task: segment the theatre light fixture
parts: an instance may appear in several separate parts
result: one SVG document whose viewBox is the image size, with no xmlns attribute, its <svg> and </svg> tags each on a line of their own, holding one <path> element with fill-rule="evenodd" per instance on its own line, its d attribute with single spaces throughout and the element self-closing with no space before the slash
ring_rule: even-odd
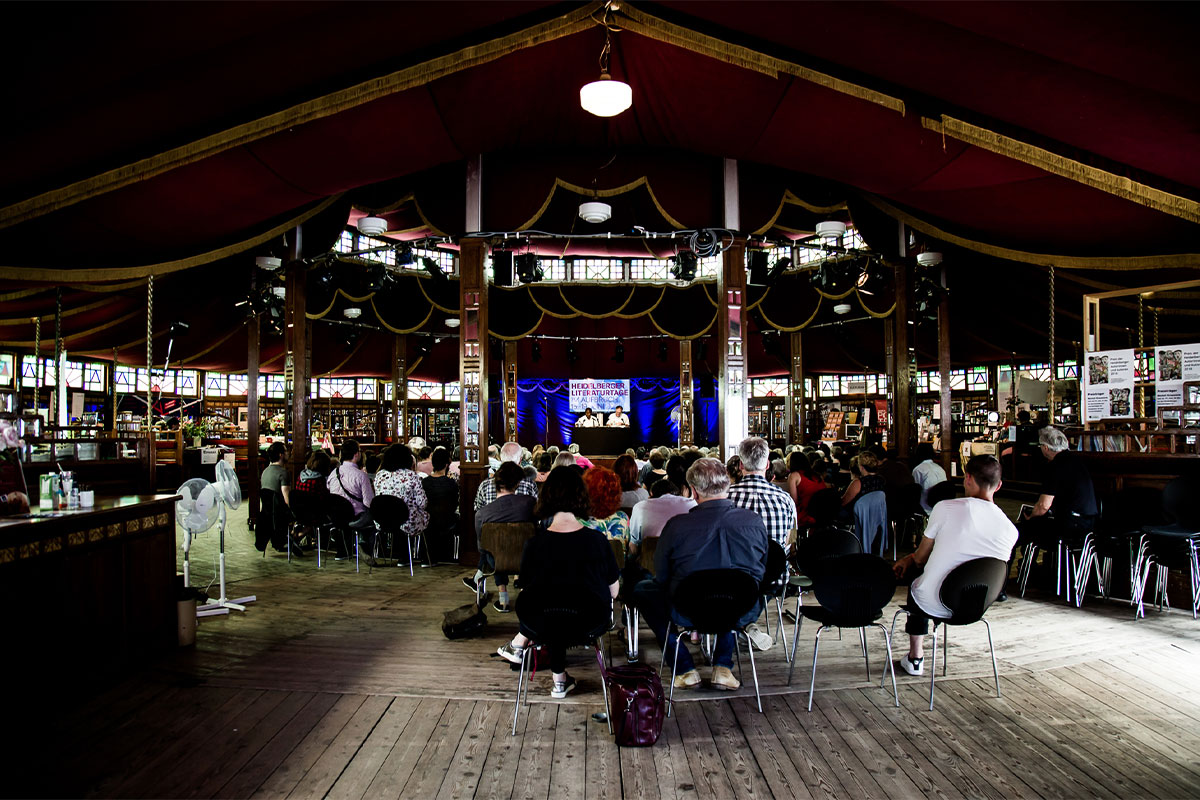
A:
<svg viewBox="0 0 1200 800">
<path fill-rule="evenodd" d="M 919 265 L 923 267 L 931 267 L 941 264 L 943 260 L 943 255 L 939 252 L 924 252 L 916 255 L 916 260 Z"/>
<path fill-rule="evenodd" d="M 629 84 L 612 78 L 608 69 L 611 50 L 611 31 L 605 22 L 606 28 L 605 42 L 599 60 L 601 73 L 597 80 L 584 85 L 580 90 L 580 104 L 583 109 L 596 116 L 608 118 L 619 114 L 631 107 L 632 101 L 632 90 Z"/>
<path fill-rule="evenodd" d="M 387 221 L 381 217 L 367 216 L 360 218 L 357 222 L 357 227 L 360 233 L 365 235 L 376 236 L 381 235 L 387 232 L 388 226 Z"/>
<path fill-rule="evenodd" d="M 817 237 L 827 240 L 840 240 L 845 234 L 847 225 L 840 221 L 824 221 L 817 223 L 815 232 Z"/>
<path fill-rule="evenodd" d="M 269 256 L 260 256 L 255 259 L 257 268 L 269 271 L 276 271 L 280 269 L 282 265 L 281 259 Z"/>
<path fill-rule="evenodd" d="M 685 282 L 689 282 L 695 279 L 697 271 L 697 257 L 695 253 L 690 251 L 681 251 L 672 259 L 674 263 L 671 267 L 670 271 L 672 276 L 677 280 Z"/>
<path fill-rule="evenodd" d="M 343 310 L 343 314 L 346 318 L 351 320 L 358 319 L 362 314 L 362 309 L 358 307 L 348 307 Z"/>
<path fill-rule="evenodd" d="M 595 224 L 605 222 L 611 218 L 611 206 L 606 203 L 598 201 L 584 202 L 579 207 L 579 217 L 586 222 Z"/>
<path fill-rule="evenodd" d="M 538 256 L 534 253 L 525 253 L 514 257 L 514 262 L 518 278 L 522 283 L 532 283 L 541 281 L 543 277 L 543 271 Z"/>
</svg>

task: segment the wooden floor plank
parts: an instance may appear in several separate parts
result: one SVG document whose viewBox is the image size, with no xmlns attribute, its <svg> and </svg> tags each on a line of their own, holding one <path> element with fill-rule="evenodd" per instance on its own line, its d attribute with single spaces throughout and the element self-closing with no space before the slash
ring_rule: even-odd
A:
<svg viewBox="0 0 1200 800">
<path fill-rule="evenodd" d="M 411 723 L 420 702 L 415 698 L 396 698 L 388 707 L 384 714 L 354 757 L 338 777 L 326 796 L 332 800 L 361 800 L 387 757 L 407 726 Z"/>
<path fill-rule="evenodd" d="M 800 695 L 787 695 L 785 700 L 810 737 L 817 750 L 826 760 L 839 777 L 848 795 L 854 797 L 881 797 L 887 794 L 879 785 L 854 753 L 852 748 L 838 735 L 825 717 L 820 713 L 818 703 L 827 702 L 832 693 L 822 693 L 819 701 L 814 699 L 814 712 L 807 711 L 807 693 Z"/>
<path fill-rule="evenodd" d="M 545 800 L 548 796 L 552 769 L 555 734 L 560 703 L 535 703 L 522 708 L 518 721 L 524 716 L 524 732 L 521 737 L 522 745 L 511 797 L 518 800 Z"/>
<path fill-rule="evenodd" d="M 678 800 L 695 800 L 697 793 L 695 781 L 692 776 L 683 741 L 677 723 L 677 718 L 672 717 L 664 720 L 662 733 L 652 752 L 658 784 L 658 796 L 664 800 L 671 798 Z"/>
<path fill-rule="evenodd" d="M 885 748 L 879 744 L 854 716 L 840 699 L 842 692 L 834 692 L 828 699 L 836 702 L 821 702 L 812 713 L 823 715 L 835 733 L 845 742 L 881 788 L 885 786 L 891 797 L 915 798 L 924 796 L 935 787 L 922 775 L 914 775 L 907 772 Z"/>
<path fill-rule="evenodd" d="M 623 788 L 619 754 L 612 737 L 608 733 L 607 724 L 590 719 L 590 714 L 604 710 L 604 706 L 566 706 L 560 709 L 559 722 L 574 713 L 583 714 L 586 734 L 586 769 L 584 797 L 600 800 L 618 799 L 623 797 Z"/>
<path fill-rule="evenodd" d="M 554 736 L 549 787 L 549 796 L 553 798 L 562 797 L 578 798 L 585 795 L 587 751 L 588 719 L 586 707 L 564 706 L 560 707 Z"/>
<path fill-rule="evenodd" d="M 771 798 L 771 790 L 760 769 L 754 754 L 746 744 L 746 738 L 731 705 L 742 704 L 753 701 L 738 700 L 703 702 L 702 704 L 711 734 L 733 789 L 736 798 Z M 756 704 L 752 713 L 758 713 Z"/>
<path fill-rule="evenodd" d="M 450 700 L 416 764 L 411 777 L 404 784 L 399 794 L 400 798 L 417 798 L 425 800 L 436 795 L 446 778 L 449 766 L 467 730 L 469 721 L 476 712 L 479 701 Z"/>
<path fill-rule="evenodd" d="M 446 776 L 437 794 L 438 800 L 459 800 L 474 797 L 481 779 L 481 772 L 498 727 L 504 728 L 509 719 L 509 707 L 503 703 L 478 701 L 446 771 Z"/>
<path fill-rule="evenodd" d="M 267 798 L 287 797 L 300 782 L 308 771 L 322 756 L 367 699 L 360 695 L 341 695 L 324 716 L 317 720 L 306 736 L 296 746 L 289 755 L 264 781 L 252 797 Z"/>
<path fill-rule="evenodd" d="M 388 753 L 365 792 L 365 796 L 371 798 L 391 798 L 398 797 L 403 787 L 409 780 L 419 759 L 448 705 L 447 700 L 429 698 L 420 700 L 409 724 Z"/>
<path fill-rule="evenodd" d="M 765 697 L 764 702 L 764 715 L 762 719 L 752 718 L 748 713 L 743 716 L 757 724 L 769 721 L 771 731 L 778 736 L 783 750 L 790 758 L 808 793 L 815 799 L 843 797 L 847 792 L 833 767 L 824 757 L 808 734 L 806 728 L 793 709 L 782 697 Z M 797 791 L 797 796 L 802 797 L 803 793 Z M 744 721 L 743 730 L 748 729 Z"/>
<path fill-rule="evenodd" d="M 295 800 L 318 800 L 326 795 L 382 718 L 393 701 L 391 697 L 367 696 L 362 703 L 288 795 Z"/>
<path fill-rule="evenodd" d="M 810 800 L 813 796 L 789 754 L 779 732 L 785 726 L 767 718 L 767 713 L 778 713 L 778 709 L 772 709 L 769 703 L 764 703 L 764 713 L 759 713 L 756 707 L 746 702 L 735 702 L 730 704 L 743 734 L 746 748 L 753 757 L 772 795 L 776 797 L 793 797 L 802 800 Z"/>
<path fill-rule="evenodd" d="M 668 793 L 664 796 L 662 792 L 663 788 L 659 781 L 659 775 L 656 763 L 660 755 L 664 756 L 668 745 L 660 734 L 661 747 L 619 747 L 621 783 L 623 796 L 644 798 L 648 800 L 658 800 L 663 797 L 672 799 L 676 796 L 674 786 L 667 782 Z"/>
<path fill-rule="evenodd" d="M 720 800 L 735 797 L 734 789 L 726 772 L 700 703 L 680 703 L 675 705 L 672 714 L 681 738 L 696 792 L 699 798 L 713 798 Z"/>
<path fill-rule="evenodd" d="M 506 798 L 512 796 L 528 715 L 524 714 L 519 718 L 516 735 L 512 734 L 511 723 L 512 703 L 496 703 L 501 716 L 495 729 L 484 762 L 481 767 L 480 780 L 476 788 L 475 797 L 481 800 L 488 798 Z"/>
</svg>

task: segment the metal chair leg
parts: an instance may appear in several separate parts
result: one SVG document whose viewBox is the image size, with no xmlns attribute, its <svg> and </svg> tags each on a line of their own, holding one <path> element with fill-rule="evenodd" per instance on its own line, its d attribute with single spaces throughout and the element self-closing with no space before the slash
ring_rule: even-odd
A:
<svg viewBox="0 0 1200 800">
<path fill-rule="evenodd" d="M 786 637 L 786 631 L 784 623 L 783 608 L 783 597 L 775 597 L 778 622 L 779 639 L 782 639 L 785 656 L 785 659 L 790 663 L 791 658 Z"/>
<path fill-rule="evenodd" d="M 413 560 L 412 536 L 406 535 L 408 555 L 408 564 L 410 568 L 410 577 L 414 576 Z"/>
<path fill-rule="evenodd" d="M 607 670 L 605 665 L 603 652 L 598 638 L 594 643 L 600 668 L 602 689 L 605 702 L 606 714 L 608 725 L 609 735 L 613 734 L 611 707 L 606 678 Z"/>
<path fill-rule="evenodd" d="M 933 651 L 932 656 L 931 667 L 930 702 L 929 711 L 933 710 L 935 686 L 938 643 L 937 623 L 935 622 L 933 626 L 932 639 L 932 647 Z"/>
<path fill-rule="evenodd" d="M 511 734 L 515 736 L 520 706 L 522 689 L 524 682 L 525 674 L 526 660 L 533 649 L 533 642 L 528 642 L 522 653 L 522 658 L 519 671 L 516 699 L 514 706 L 514 710 Z"/>
<path fill-rule="evenodd" d="M 894 633 L 895 625 L 899 615 L 902 613 L 908 613 L 905 609 L 901 608 L 894 613 L 890 629 L 888 632 L 888 639 L 889 643 L 894 637 Z M 883 688 L 887 677 L 887 671 L 885 670 L 881 676 L 880 688 Z M 894 663 L 891 668 L 893 673 L 893 680 L 894 678 Z M 891 662 L 891 657 L 889 652 L 889 662 Z"/>
<path fill-rule="evenodd" d="M 1001 697 L 997 664 L 990 625 L 986 619 L 982 619 L 985 625 L 987 632 L 995 682 L 997 693 L 997 697 Z"/>
<path fill-rule="evenodd" d="M 819 649 L 819 643 L 821 632 L 827 627 L 823 625 L 818 630 L 815 640 L 812 667 L 812 674 L 810 684 L 810 690 L 808 706 L 808 711 L 811 712 L 813 699 L 813 695 L 815 690 L 815 675 L 817 660 Z"/>
<path fill-rule="evenodd" d="M 866 667 L 867 676 L 866 681 L 871 682 L 869 656 L 866 639 L 865 628 L 859 628 L 860 640 L 862 647 L 863 655 Z"/>
<path fill-rule="evenodd" d="M 885 638 L 885 643 L 887 651 L 888 669 L 885 673 L 886 675 L 889 670 L 892 678 L 895 702 L 895 706 L 899 707 L 898 687 L 896 681 L 895 674 L 895 670 L 891 645 L 891 636 L 888 630 L 880 623 L 873 623 L 883 631 Z"/>
<path fill-rule="evenodd" d="M 674 685 L 678 661 L 679 641 L 684 632 L 681 630 L 676 637 L 676 643 L 674 653 L 670 690 L 667 707 L 667 716 L 670 717 L 673 711 L 673 703 Z M 670 635 L 670 631 L 668 628 L 668 642 Z"/>
<path fill-rule="evenodd" d="M 796 649 L 803 616 L 798 613 L 796 619 L 792 648 L 792 656 L 789 667 L 787 685 L 790 686 L 791 684 L 796 663 Z"/>
<path fill-rule="evenodd" d="M 762 713 L 761 698 L 755 663 L 753 653 L 753 647 L 751 642 L 744 632 L 741 632 L 742 636 L 744 637 L 751 665 L 755 689 L 757 706 L 760 713 Z M 737 648 L 738 640 L 738 633 L 735 633 L 735 649 Z"/>
</svg>

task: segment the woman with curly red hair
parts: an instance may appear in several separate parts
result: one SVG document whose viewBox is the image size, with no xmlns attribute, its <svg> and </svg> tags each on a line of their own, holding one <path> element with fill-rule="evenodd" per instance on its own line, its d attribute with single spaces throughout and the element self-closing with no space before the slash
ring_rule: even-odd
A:
<svg viewBox="0 0 1200 800">
<path fill-rule="evenodd" d="M 604 467 L 594 467 L 585 472 L 583 478 L 589 496 L 591 508 L 591 518 L 581 521 L 585 526 L 603 533 L 610 539 L 628 540 L 629 518 L 625 512 L 620 510 L 622 491 L 621 481 L 616 472 Z"/>
</svg>

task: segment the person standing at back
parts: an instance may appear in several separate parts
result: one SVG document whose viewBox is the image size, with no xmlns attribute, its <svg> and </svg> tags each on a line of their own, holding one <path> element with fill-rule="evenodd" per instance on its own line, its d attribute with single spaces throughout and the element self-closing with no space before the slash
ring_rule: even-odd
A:
<svg viewBox="0 0 1200 800">
<path fill-rule="evenodd" d="M 797 514 L 796 505 L 787 491 L 771 482 L 766 476 L 770 463 L 770 447 L 762 437 L 748 437 L 739 444 L 738 455 L 742 463 L 743 477 L 739 482 L 728 489 L 728 499 L 736 507 L 743 508 L 757 513 L 763 521 L 770 539 L 777 542 L 786 552 L 791 531 L 797 527 Z M 760 650 L 767 650 L 772 644 L 772 638 L 753 624 L 747 628 L 748 635 Z M 786 576 L 782 576 L 776 584 L 777 589 Z"/>
</svg>

